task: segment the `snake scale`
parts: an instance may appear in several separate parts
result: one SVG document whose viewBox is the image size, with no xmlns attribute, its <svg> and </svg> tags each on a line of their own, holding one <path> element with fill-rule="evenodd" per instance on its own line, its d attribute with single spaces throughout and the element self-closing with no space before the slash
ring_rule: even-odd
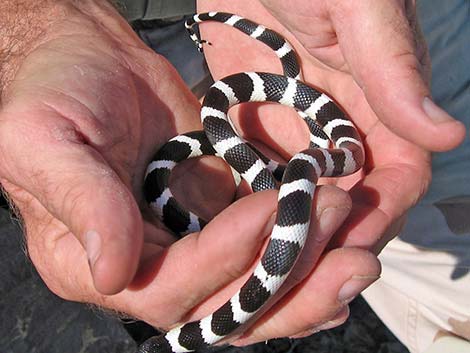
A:
<svg viewBox="0 0 470 353">
<path fill-rule="evenodd" d="M 277 216 L 267 247 L 251 276 L 233 297 L 212 314 L 198 321 L 183 324 L 164 334 L 150 338 L 139 347 L 138 353 L 178 353 L 194 351 L 218 343 L 254 316 L 282 285 L 292 269 L 306 241 L 310 222 L 310 216 L 316 183 L 320 177 L 334 177 L 352 174 L 363 166 L 364 150 L 359 134 L 353 124 L 343 111 L 330 97 L 300 81 L 300 66 L 292 46 L 281 36 L 268 28 L 236 15 L 222 12 L 210 12 L 195 15 L 185 23 L 191 38 L 201 50 L 203 43 L 194 32 L 193 25 L 205 21 L 216 21 L 229 25 L 266 44 L 275 52 L 282 64 L 284 75 L 259 72 L 245 72 L 233 74 L 214 83 L 206 93 L 201 110 L 202 131 L 195 131 L 174 137 L 157 152 L 147 169 L 144 188 L 147 201 L 168 228 L 181 236 L 201 229 L 207 222 L 181 206 L 173 196 L 169 187 L 169 178 L 172 170 L 180 161 L 204 155 L 216 155 L 222 158 L 250 185 L 253 192 L 277 188 L 277 180 L 282 178 L 279 190 Z M 240 137 L 232 126 L 227 114 L 230 107 L 245 102 L 274 102 L 295 108 L 310 130 L 310 147 L 294 155 L 287 165 L 281 165 L 267 158 Z"/>
</svg>

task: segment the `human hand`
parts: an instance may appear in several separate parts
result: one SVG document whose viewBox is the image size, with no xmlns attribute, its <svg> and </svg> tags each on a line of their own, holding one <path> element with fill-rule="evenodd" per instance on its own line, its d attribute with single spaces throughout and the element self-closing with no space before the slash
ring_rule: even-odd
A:
<svg viewBox="0 0 470 353">
<path fill-rule="evenodd" d="M 17 7 L 18 14 L 33 10 L 34 20 L 48 25 L 41 29 L 37 38 L 29 38 L 21 53 L 16 52 L 4 66 L 11 71 L 2 73 L 2 106 L 0 112 L 0 181 L 21 215 L 25 228 L 28 253 L 41 276 L 52 291 L 65 299 L 94 303 L 144 320 L 158 327 L 168 327 L 212 309 L 226 298 L 226 292 L 230 286 L 240 286 L 272 226 L 269 222 L 275 209 L 275 192 L 266 192 L 241 200 L 223 212 L 201 232 L 190 235 L 178 242 L 150 215 L 142 197 L 142 178 L 150 155 L 173 135 L 199 128 L 199 105 L 167 62 L 147 49 L 113 8 L 100 1 L 84 1 L 77 3 L 22 4 Z M 186 186 L 182 175 L 199 175 L 200 168 L 189 162 L 178 170 L 173 181 L 178 198 L 188 205 L 206 203 L 210 206 L 204 211 L 209 216 L 226 205 L 234 188 L 217 186 L 228 185 L 217 164 L 206 165 L 215 176 L 194 191 Z M 317 219 L 324 210 L 333 208 L 329 219 L 315 226 L 315 239 L 304 261 L 308 273 L 331 235 L 349 211 L 349 199 L 331 188 L 324 188 L 318 195 L 313 217 Z M 317 299 L 317 322 L 343 307 L 344 303 L 336 298 L 341 286 L 355 274 L 362 274 L 368 282 L 374 280 L 379 269 L 374 257 L 351 250 L 351 255 L 344 263 L 344 270 L 330 280 L 324 300 Z M 214 187 L 220 191 L 214 200 L 201 195 L 212 196 Z M 327 274 L 337 263 L 322 267 Z"/>
<path fill-rule="evenodd" d="M 425 192 L 430 181 L 430 150 L 445 150 L 454 147 L 463 140 L 465 131 L 462 124 L 452 119 L 442 111 L 435 122 L 426 115 L 422 105 L 424 97 L 430 96 L 426 81 L 429 74 L 429 64 L 425 44 L 419 34 L 412 4 L 400 10 L 401 5 L 394 1 L 374 2 L 374 6 L 360 6 L 354 3 L 314 1 L 281 2 L 271 1 L 264 2 L 282 22 L 277 21 L 258 1 L 229 3 L 200 0 L 198 11 L 225 11 L 239 14 L 274 29 L 289 39 L 299 53 L 305 81 L 323 89 L 336 99 L 350 115 L 362 133 L 366 149 L 366 164 L 362 175 L 339 179 L 336 184 L 350 191 L 354 205 L 352 213 L 339 237 L 344 245 L 381 248 L 388 238 L 397 234 L 407 209 L 416 203 Z M 202 36 L 213 44 L 204 48 L 212 72 L 216 78 L 238 71 L 279 71 L 280 65 L 270 48 L 227 26 L 208 22 L 201 26 Z M 306 145 L 306 130 L 302 122 L 294 118 L 288 122 L 292 129 L 284 129 L 287 111 L 284 107 L 256 106 L 243 107 L 243 117 L 239 118 L 238 127 L 247 137 L 274 148 L 285 159 Z M 375 23 L 374 32 L 367 36 L 362 33 Z M 380 16 L 389 16 L 380 23 Z M 412 26 L 407 28 L 408 21 L 406 13 Z M 263 114 L 262 122 L 257 118 Z M 347 16 L 343 15 L 350 6 Z"/>
<path fill-rule="evenodd" d="M 1 183 L 19 210 L 25 224 L 30 255 L 39 269 L 56 261 L 62 262 L 59 271 L 74 271 L 73 264 L 81 254 L 71 250 L 77 247 L 76 238 L 87 249 L 96 288 L 103 293 L 110 294 L 123 289 L 135 275 L 142 246 L 144 226 L 138 205 L 141 201 L 141 179 L 148 157 L 152 150 L 178 129 L 194 128 L 193 116 L 198 113 L 198 104 L 166 62 L 147 50 L 111 6 L 89 1 L 82 7 L 75 7 L 67 2 L 51 6 L 39 14 L 50 17 L 41 20 L 54 22 L 54 28 L 43 33 L 22 53 L 16 54 L 16 67 L 10 62 L 10 69 L 16 69 L 2 91 L 1 128 L 2 154 Z M 87 16 L 85 11 L 93 11 L 96 16 Z M 177 122 L 174 117 L 175 113 L 182 117 Z M 106 21 L 101 27 L 97 19 Z M 177 106 L 175 100 L 186 102 Z M 100 33 L 105 29 L 110 29 L 110 33 Z"/>
<path fill-rule="evenodd" d="M 427 81 L 429 66 L 426 49 L 417 27 L 413 4 L 404 4 L 394 1 L 384 1 L 352 8 L 357 3 L 315 1 L 293 2 L 263 1 L 276 19 L 257 1 L 231 2 L 199 0 L 197 12 L 220 11 L 238 14 L 275 30 L 290 40 L 299 53 L 305 81 L 325 90 L 342 105 L 362 132 L 367 152 L 366 164 L 361 174 L 336 180 L 336 185 L 349 191 L 353 204 L 351 214 L 330 246 L 362 247 L 378 252 L 388 240 L 397 235 L 403 224 L 406 211 L 418 201 L 426 191 L 430 181 L 430 151 L 441 151 L 453 148 L 464 139 L 464 127 L 430 104 Z M 280 72 L 280 64 L 271 49 L 228 26 L 209 22 L 201 25 L 202 38 L 213 44 L 203 48 L 213 76 L 217 79 L 238 71 L 257 71 Z M 273 148 L 284 160 L 307 145 L 306 129 L 294 113 L 288 124 L 291 129 L 286 129 L 286 115 L 290 114 L 284 107 L 251 105 L 237 109 L 244 114 L 231 113 L 237 127 L 246 137 Z M 257 327 L 246 343 L 286 335 L 287 330 L 271 322 Z"/>
</svg>

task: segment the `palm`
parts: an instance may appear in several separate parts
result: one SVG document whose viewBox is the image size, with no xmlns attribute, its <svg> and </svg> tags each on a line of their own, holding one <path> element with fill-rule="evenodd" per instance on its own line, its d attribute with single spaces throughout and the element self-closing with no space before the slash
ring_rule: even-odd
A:
<svg viewBox="0 0 470 353">
<path fill-rule="evenodd" d="M 157 86 L 152 68 L 161 65 L 162 60 L 141 48 L 135 54 L 122 50 L 119 55 L 127 55 L 126 60 L 134 63 L 135 67 L 129 66 L 121 58 L 103 55 L 100 61 L 96 59 L 96 55 L 84 48 L 67 52 L 70 48 L 55 48 L 53 41 L 29 56 L 18 75 L 18 80 L 12 87 L 13 96 L 9 100 L 15 99 L 15 105 L 6 107 L 11 114 L 19 115 L 25 121 L 39 123 L 36 127 L 46 135 L 51 133 L 62 134 L 55 137 L 85 144 L 92 149 L 97 158 L 103 158 L 106 163 L 118 173 L 119 177 L 134 194 L 141 205 L 141 195 L 143 174 L 149 157 L 155 149 L 179 130 L 187 130 L 197 126 L 197 118 L 198 104 L 186 90 L 173 72 L 164 72 L 159 74 L 173 75 Z M 178 91 L 179 98 L 187 103 L 168 107 L 162 102 L 163 91 L 168 95 Z M 178 127 L 175 122 L 175 115 L 179 116 Z M 34 72 L 29 72 L 28 67 L 34 67 Z M 38 105 L 42 114 L 37 113 Z M 50 129 L 53 125 L 61 128 Z M 26 135 L 32 131 L 22 131 Z"/>
</svg>

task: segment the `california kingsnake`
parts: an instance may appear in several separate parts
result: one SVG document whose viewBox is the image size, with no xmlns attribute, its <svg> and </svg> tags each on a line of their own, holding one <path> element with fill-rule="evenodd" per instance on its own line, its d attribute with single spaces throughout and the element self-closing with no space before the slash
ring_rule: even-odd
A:
<svg viewBox="0 0 470 353">
<path fill-rule="evenodd" d="M 186 26 L 193 40 L 201 47 L 202 43 L 192 30 L 193 24 L 209 20 L 221 22 L 232 26 L 270 46 L 281 60 L 285 76 L 270 73 L 250 72 L 238 73 L 227 77 L 213 84 L 205 96 L 201 111 L 201 118 L 204 130 L 177 136 L 172 139 L 159 150 L 148 167 L 145 182 L 145 193 L 148 202 L 168 227 L 180 235 L 196 231 L 206 223 L 195 215 L 183 209 L 173 197 L 169 188 L 169 176 L 173 167 L 182 160 L 207 154 L 220 156 L 248 182 L 254 192 L 277 187 L 273 171 L 281 171 L 283 175 L 278 197 L 277 218 L 267 248 L 251 276 L 238 292 L 220 308 L 206 318 L 179 326 L 162 335 L 150 338 L 139 347 L 139 353 L 175 353 L 192 351 L 217 343 L 250 319 L 278 290 L 294 266 L 307 238 L 315 186 L 319 177 L 348 175 L 361 168 L 364 158 L 362 142 L 354 126 L 339 107 L 325 94 L 291 77 L 299 77 L 300 71 L 296 56 L 289 43 L 277 33 L 262 26 L 232 14 L 213 12 L 196 15 L 187 21 Z M 227 117 L 228 108 L 243 102 L 261 102 L 266 101 L 275 102 L 295 108 L 308 125 L 311 133 L 311 148 L 295 154 L 284 169 L 280 168 L 247 144 L 237 135 Z M 334 148 L 326 148 L 326 137 L 333 143 Z"/>
</svg>

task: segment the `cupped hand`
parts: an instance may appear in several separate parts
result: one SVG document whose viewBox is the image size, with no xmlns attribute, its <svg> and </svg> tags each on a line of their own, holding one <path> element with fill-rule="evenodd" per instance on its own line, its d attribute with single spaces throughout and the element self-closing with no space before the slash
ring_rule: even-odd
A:
<svg viewBox="0 0 470 353">
<path fill-rule="evenodd" d="M 168 328 L 177 323 L 208 313 L 228 298 L 247 276 L 272 226 L 276 203 L 276 192 L 272 191 L 250 196 L 239 201 L 222 212 L 201 232 L 192 234 L 177 242 L 149 212 L 142 195 L 143 176 L 151 155 L 167 140 L 177 134 L 200 128 L 198 103 L 173 69 L 165 60 L 148 50 L 114 9 L 103 2 L 91 0 L 72 4 L 57 4 L 43 32 L 22 56 L 3 91 L 0 115 L 0 182 L 21 216 L 24 225 L 28 253 L 41 276 L 52 291 L 66 299 L 97 304 L 144 320 L 158 327 Z M 342 263 L 343 268 L 335 278 L 325 278 L 323 282 L 307 281 L 302 283 L 324 287 L 324 296 L 316 299 L 308 323 L 294 326 L 296 334 L 322 322 L 341 310 L 353 294 L 350 289 L 338 297 L 342 285 L 354 276 L 363 276 L 367 282 L 374 281 L 379 270 L 374 257 L 364 252 L 352 251 L 347 259 L 338 252 L 337 261 L 322 261 L 323 274 L 328 273 Z M 189 206 L 202 206 L 202 212 L 211 216 L 230 202 L 234 187 L 223 165 L 206 162 L 213 178 L 194 189 L 187 187 L 203 168 L 190 162 L 182 166 L 172 181 L 176 194 Z M 349 198 L 337 190 L 325 186 L 318 194 L 313 216 L 316 221 L 327 209 L 329 216 L 311 226 L 315 235 L 297 272 L 300 279 L 309 275 L 324 246 L 350 210 Z M 268 311 L 267 317 L 287 307 L 284 302 Z"/>
<path fill-rule="evenodd" d="M 72 6 L 67 6 L 67 18 L 60 21 L 31 49 L 3 93 L 0 124 L 1 142 L 1 183 L 21 213 L 25 224 L 30 254 L 35 262 L 73 262 L 81 254 L 66 248 L 74 248 L 76 238 L 86 248 L 96 287 L 103 293 L 114 293 L 124 288 L 135 275 L 142 246 L 144 225 L 140 211 L 143 173 L 150 153 L 179 129 L 187 129 L 194 126 L 193 117 L 197 116 L 198 104 L 169 65 L 146 49 L 127 25 L 123 30 L 120 17 L 100 16 L 109 22 L 101 25 Z M 96 7 L 95 11 L 115 11 L 104 7 Z M 48 258 L 42 252 L 59 251 Z M 186 103 L 176 105 L 176 100 Z"/>
<path fill-rule="evenodd" d="M 378 253 L 385 244 L 399 233 L 409 208 L 416 204 L 426 191 L 431 180 L 430 151 L 446 151 L 457 146 L 464 138 L 465 128 L 433 103 L 429 91 L 430 66 L 426 48 L 417 23 L 414 2 L 393 0 L 352 2 L 336 1 L 280 1 L 274 0 L 229 2 L 214 0 L 198 0 L 198 12 L 221 11 L 237 14 L 274 30 L 286 37 L 293 45 L 298 53 L 303 73 L 303 80 L 327 92 L 345 109 L 361 132 L 366 150 L 366 163 L 362 171 L 352 176 L 323 182 L 333 184 L 348 192 L 352 200 L 352 212 L 330 243 L 330 247 L 364 248 Z M 239 71 L 260 71 L 281 73 L 281 64 L 270 48 L 229 26 L 213 22 L 201 23 L 201 36 L 211 44 L 203 47 L 211 71 L 215 80 Z M 285 159 L 307 146 L 308 133 L 304 124 L 294 113 L 281 106 L 250 104 L 231 111 L 237 129 L 261 148 L 274 150 L 274 155 Z M 287 314 L 278 316 L 290 324 L 283 325 L 281 320 L 260 320 L 242 343 L 292 334 L 292 320 L 300 326 L 308 320 L 301 313 L 311 302 L 304 296 L 304 306 L 286 305 Z M 297 287 L 285 297 L 302 302 L 302 296 L 296 297 L 296 290 L 306 283 L 300 277 Z M 322 277 L 314 271 L 313 278 L 320 282 Z M 325 253 L 324 262 L 333 253 Z"/>
<path fill-rule="evenodd" d="M 330 94 L 350 116 L 362 134 L 366 150 L 366 164 L 361 173 L 335 181 L 336 185 L 348 190 L 353 200 L 352 214 L 337 237 L 338 244 L 380 249 L 386 241 L 397 234 L 403 222 L 405 212 L 419 200 L 426 191 L 430 181 L 430 152 L 451 149 L 461 142 L 465 133 L 463 125 L 435 106 L 430 99 L 428 80 L 430 66 L 425 44 L 420 34 L 413 3 L 393 0 L 357 2 L 331 1 L 241 1 L 231 3 L 199 0 L 198 11 L 224 11 L 238 14 L 275 30 L 287 38 L 297 50 L 306 82 L 320 88 Z M 256 71 L 281 72 L 280 62 L 270 48 L 228 26 L 212 22 L 201 24 L 202 37 L 212 44 L 204 47 L 209 66 L 216 79 L 238 71 Z M 242 108 L 243 116 L 232 114 L 240 131 L 249 138 L 267 145 L 285 158 L 307 146 L 307 131 L 302 121 L 282 106 L 252 105 Z"/>
</svg>

